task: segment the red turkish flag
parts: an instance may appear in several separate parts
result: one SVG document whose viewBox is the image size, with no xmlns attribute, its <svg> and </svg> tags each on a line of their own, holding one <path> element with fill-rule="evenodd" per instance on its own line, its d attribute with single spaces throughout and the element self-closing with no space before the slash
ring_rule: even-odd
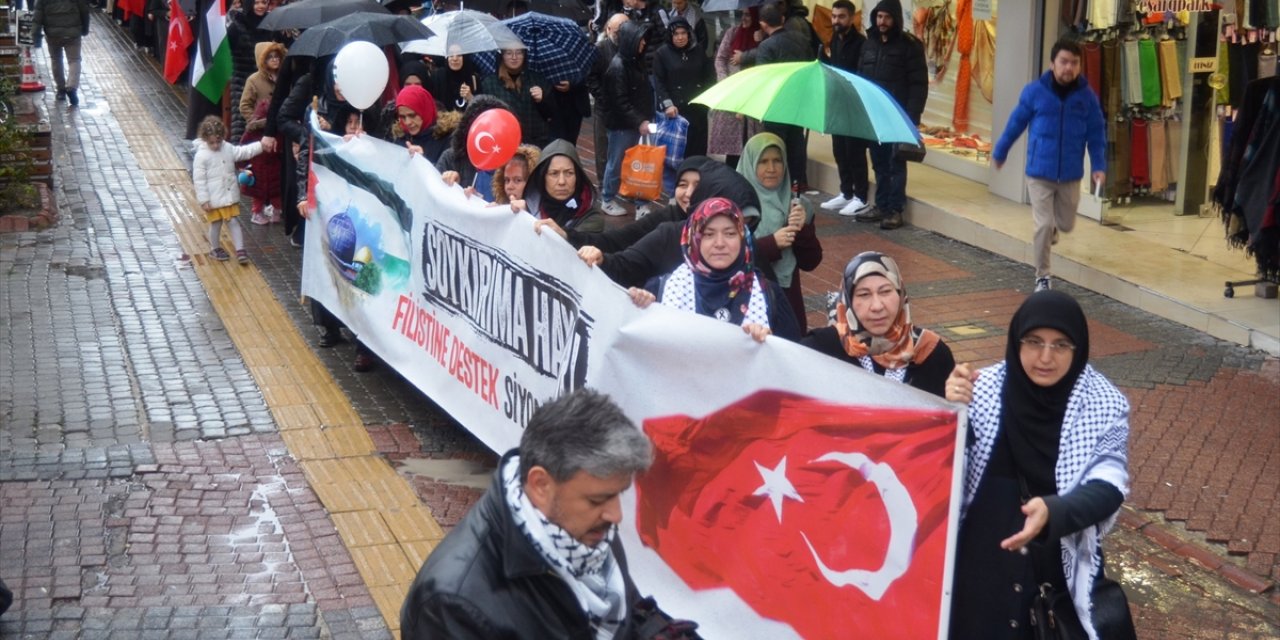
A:
<svg viewBox="0 0 1280 640">
<path fill-rule="evenodd" d="M 188 19 L 177 0 L 170 0 L 170 20 L 167 41 L 167 49 L 165 54 L 164 73 L 165 79 L 172 84 L 177 82 L 182 73 L 189 64 L 189 47 L 195 41 Z"/>
<path fill-rule="evenodd" d="M 694 590 L 728 587 L 762 617 L 786 622 L 805 638 L 937 638 L 940 619 L 958 419 L 954 412 L 836 405 L 785 392 L 762 391 L 702 418 L 675 416 L 646 420 L 643 428 L 655 444 L 655 464 L 636 482 L 638 535 Z"/>
</svg>

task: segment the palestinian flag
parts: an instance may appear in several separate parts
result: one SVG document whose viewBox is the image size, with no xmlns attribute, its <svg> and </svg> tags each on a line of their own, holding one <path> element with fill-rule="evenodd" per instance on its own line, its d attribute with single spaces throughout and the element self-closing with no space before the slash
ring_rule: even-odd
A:
<svg viewBox="0 0 1280 640">
<path fill-rule="evenodd" d="M 192 85 L 212 103 L 219 103 L 232 75 L 232 58 L 226 30 L 226 10 L 223 0 L 213 0 L 203 17 L 197 42 L 197 52 L 194 58 L 191 79 Z"/>
</svg>

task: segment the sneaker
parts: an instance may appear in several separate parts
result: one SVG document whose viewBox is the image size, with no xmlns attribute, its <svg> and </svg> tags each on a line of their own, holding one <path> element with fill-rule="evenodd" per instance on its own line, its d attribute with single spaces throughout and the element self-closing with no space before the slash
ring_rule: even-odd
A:
<svg viewBox="0 0 1280 640">
<path fill-rule="evenodd" d="M 330 348 L 339 344 L 345 341 L 340 329 L 335 328 L 331 328 L 325 330 L 318 342 L 318 346 L 322 348 Z"/>
<path fill-rule="evenodd" d="M 216 260 L 222 262 L 228 261 L 230 259 L 230 255 L 224 248 L 218 247 L 211 251 L 210 255 Z"/>
<path fill-rule="evenodd" d="M 879 224 L 881 230 L 892 230 L 902 227 L 904 223 L 901 211 L 895 211 L 883 217 Z"/>
<path fill-rule="evenodd" d="M 848 201 L 846 205 L 837 212 L 840 216 L 856 216 L 857 214 L 866 212 L 873 205 L 865 204 L 860 198 L 855 195 Z"/>
<path fill-rule="evenodd" d="M 822 209 L 835 211 L 840 210 L 846 206 L 851 201 L 842 194 L 837 194 L 836 196 L 821 204 L 820 206 Z"/>
<path fill-rule="evenodd" d="M 274 205 L 266 204 L 263 210 L 263 216 L 267 219 L 269 223 L 279 223 L 282 219 L 281 213 L 275 209 Z"/>
<path fill-rule="evenodd" d="M 629 214 L 626 208 L 619 204 L 614 200 L 608 200 L 602 208 L 604 213 L 610 216 L 624 216 Z"/>
<path fill-rule="evenodd" d="M 643 218 L 653 212 L 654 208 L 650 205 L 646 205 L 641 207 L 636 210 L 635 219 L 639 220 Z"/>
<path fill-rule="evenodd" d="M 66 95 L 69 105 L 72 107 L 77 107 L 79 103 L 77 91 L 76 89 L 69 89 L 66 91 Z"/>
<path fill-rule="evenodd" d="M 55 101 L 64 101 L 67 97 L 67 93 L 65 89 L 57 89 L 55 95 Z"/>
<path fill-rule="evenodd" d="M 271 224 L 270 218 L 266 216 L 264 212 L 253 212 L 251 218 L 252 225 L 253 224 L 262 226 Z"/>
<path fill-rule="evenodd" d="M 298 238 L 296 233 L 289 236 L 289 242 L 291 247 L 296 248 L 302 248 L 303 246 L 302 242 Z"/>
<path fill-rule="evenodd" d="M 1034 292 L 1038 292 L 1052 290 L 1051 279 L 1047 276 L 1036 278 Z"/>
<path fill-rule="evenodd" d="M 250 261 L 246 251 L 244 250 L 236 250 L 236 256 L 237 262 L 242 265 L 247 265 Z"/>
<path fill-rule="evenodd" d="M 861 213 L 854 214 L 854 219 L 859 222 L 877 222 L 883 219 L 884 215 L 878 208 L 872 205 Z"/>
</svg>

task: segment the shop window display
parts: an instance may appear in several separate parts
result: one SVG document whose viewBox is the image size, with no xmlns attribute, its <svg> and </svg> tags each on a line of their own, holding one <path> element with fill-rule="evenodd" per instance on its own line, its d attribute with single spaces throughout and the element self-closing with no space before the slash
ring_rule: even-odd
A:
<svg viewBox="0 0 1280 640">
<path fill-rule="evenodd" d="M 985 165 L 989 162 L 993 142 L 992 125 L 992 105 L 995 84 L 996 0 L 916 0 L 908 10 L 911 30 L 924 44 L 930 76 L 929 96 L 920 127 L 924 142 L 932 153 L 945 153 Z"/>
</svg>

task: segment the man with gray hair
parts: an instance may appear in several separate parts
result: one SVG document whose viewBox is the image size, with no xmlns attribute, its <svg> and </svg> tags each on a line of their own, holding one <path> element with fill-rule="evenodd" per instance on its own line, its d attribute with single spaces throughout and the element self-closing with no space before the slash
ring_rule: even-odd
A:
<svg viewBox="0 0 1280 640">
<path fill-rule="evenodd" d="M 608 396 L 584 388 L 542 405 L 529 421 L 518 448 L 503 455 L 492 486 L 455 529 L 433 551 L 417 575 L 401 611 L 401 630 L 404 640 L 435 638 L 634 638 L 633 615 L 639 598 L 628 574 L 616 529 L 622 518 L 620 494 L 631 486 L 634 475 L 647 469 L 653 459 L 650 441 Z"/>
</svg>

